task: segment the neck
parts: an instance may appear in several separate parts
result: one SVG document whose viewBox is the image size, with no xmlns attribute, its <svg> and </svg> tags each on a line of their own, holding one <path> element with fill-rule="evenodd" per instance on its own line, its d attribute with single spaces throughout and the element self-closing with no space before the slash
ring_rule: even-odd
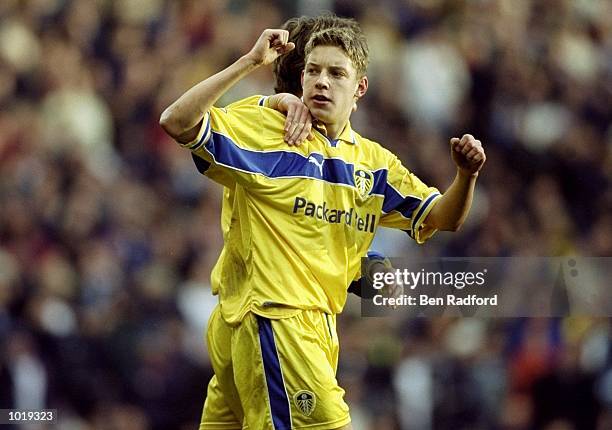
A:
<svg viewBox="0 0 612 430">
<path fill-rule="evenodd" d="M 326 135 L 329 139 L 336 140 L 341 134 L 349 122 L 347 117 L 345 120 L 334 123 L 323 124 L 325 128 Z"/>
<path fill-rule="evenodd" d="M 343 130 L 346 124 L 330 124 L 326 125 L 326 133 L 327 137 L 334 140 L 338 138 Z"/>
</svg>

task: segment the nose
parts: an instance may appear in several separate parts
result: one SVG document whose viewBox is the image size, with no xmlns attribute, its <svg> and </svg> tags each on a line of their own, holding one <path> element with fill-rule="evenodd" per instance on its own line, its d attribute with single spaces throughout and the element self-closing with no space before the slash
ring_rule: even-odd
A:
<svg viewBox="0 0 612 430">
<path fill-rule="evenodd" d="M 327 75 L 324 71 L 323 73 L 320 73 L 316 81 L 315 86 L 318 89 L 328 89 L 329 87 L 329 80 Z"/>
</svg>

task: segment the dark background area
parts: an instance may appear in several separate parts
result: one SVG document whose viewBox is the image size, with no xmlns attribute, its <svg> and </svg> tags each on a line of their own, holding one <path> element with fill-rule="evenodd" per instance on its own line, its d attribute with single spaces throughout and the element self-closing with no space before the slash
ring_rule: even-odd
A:
<svg viewBox="0 0 612 430">
<path fill-rule="evenodd" d="M 186 89 L 246 53 L 263 29 L 276 27 L 291 16 L 328 10 L 358 19 L 368 37 L 371 55 L 370 88 L 351 121 L 354 129 L 393 150 L 421 179 L 444 190 L 455 175 L 448 148 L 448 138 L 470 132 L 483 141 L 488 157 L 469 220 L 460 233 L 441 233 L 419 248 L 404 234 L 381 229 L 373 247 L 389 255 L 470 256 L 612 256 L 612 3 L 605 0 L 511 0 L 319 1 L 3 0 L 0 11 L 0 408 L 58 408 L 61 429 L 196 429 L 211 371 L 203 338 L 207 319 L 217 300 L 210 293 L 209 274 L 222 245 L 219 223 L 221 188 L 198 174 L 188 154 L 165 136 L 158 124 L 159 113 Z M 548 319 L 404 318 L 362 319 L 354 297 L 338 321 L 341 346 L 339 381 L 346 390 L 355 429 L 612 429 L 611 327 L 609 318 L 575 317 Z M 271 70 L 260 70 L 238 84 L 221 104 L 254 94 L 272 93 Z"/>
</svg>

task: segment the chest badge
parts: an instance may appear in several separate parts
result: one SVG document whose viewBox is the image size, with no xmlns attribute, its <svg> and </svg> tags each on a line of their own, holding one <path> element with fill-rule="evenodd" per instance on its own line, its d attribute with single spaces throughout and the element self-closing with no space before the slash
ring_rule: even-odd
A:
<svg viewBox="0 0 612 430">
<path fill-rule="evenodd" d="M 366 199 L 372 190 L 374 183 L 374 178 L 372 173 L 366 170 L 361 169 L 354 171 L 354 179 L 355 185 L 362 199 Z"/>
</svg>

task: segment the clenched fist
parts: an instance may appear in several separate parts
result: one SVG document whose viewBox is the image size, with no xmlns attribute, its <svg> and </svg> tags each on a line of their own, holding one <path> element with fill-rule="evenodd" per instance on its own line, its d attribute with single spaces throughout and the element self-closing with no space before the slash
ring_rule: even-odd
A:
<svg viewBox="0 0 612 430">
<path fill-rule="evenodd" d="M 292 42 L 288 42 L 289 33 L 287 30 L 277 29 L 266 29 L 260 36 L 253 47 L 247 55 L 247 57 L 257 65 L 267 65 L 272 63 L 276 58 L 289 52 L 295 48 L 295 44 Z"/>
<path fill-rule="evenodd" d="M 468 133 L 459 138 L 450 138 L 451 152 L 451 157 L 460 172 L 467 175 L 471 175 L 475 174 L 481 170 L 486 160 L 486 156 L 481 142 Z"/>
</svg>

